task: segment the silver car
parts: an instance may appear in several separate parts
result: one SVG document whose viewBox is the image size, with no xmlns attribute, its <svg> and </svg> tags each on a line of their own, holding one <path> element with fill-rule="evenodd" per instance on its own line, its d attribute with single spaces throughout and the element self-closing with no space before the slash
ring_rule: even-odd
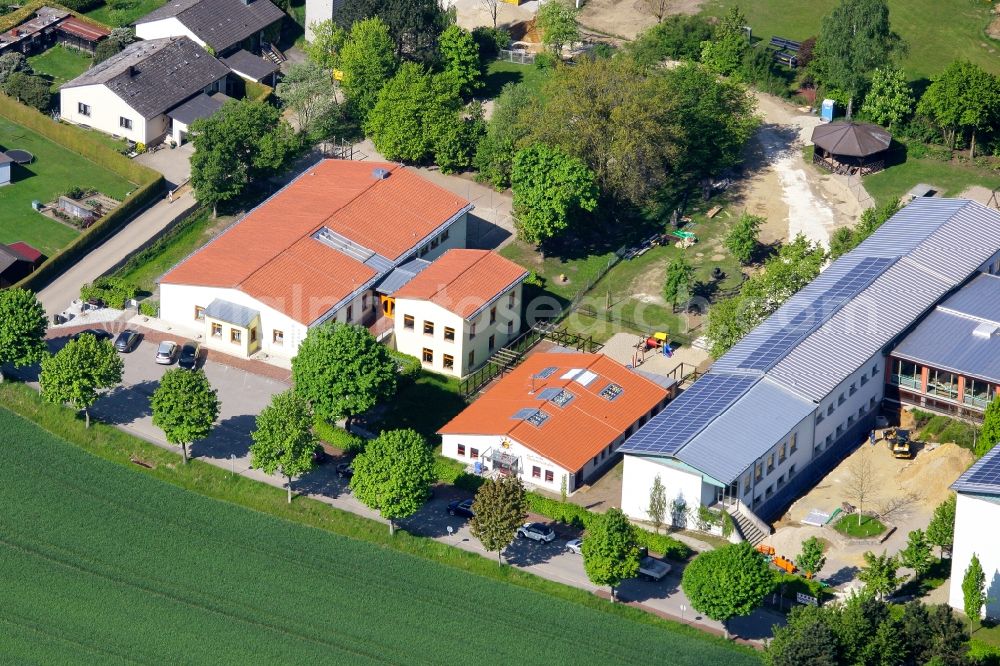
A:
<svg viewBox="0 0 1000 666">
<path fill-rule="evenodd" d="M 582 538 L 575 538 L 568 541 L 565 546 L 565 551 L 576 554 L 582 554 Z"/>
<path fill-rule="evenodd" d="M 164 341 L 159 344 L 155 359 L 156 363 L 163 365 L 170 365 L 176 360 L 178 349 L 177 343 L 173 341 Z"/>
</svg>

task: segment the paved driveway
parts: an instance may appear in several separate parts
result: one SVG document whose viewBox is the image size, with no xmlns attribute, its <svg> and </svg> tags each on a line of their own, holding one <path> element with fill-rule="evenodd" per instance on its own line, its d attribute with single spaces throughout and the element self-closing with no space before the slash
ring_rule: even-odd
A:
<svg viewBox="0 0 1000 666">
<path fill-rule="evenodd" d="M 168 189 L 174 189 L 190 177 L 190 160 L 194 150 L 193 144 L 187 143 L 179 147 L 171 149 L 167 146 L 161 147 L 154 151 L 145 153 L 134 158 L 136 162 L 148 167 L 164 175 L 168 183 Z"/>
</svg>

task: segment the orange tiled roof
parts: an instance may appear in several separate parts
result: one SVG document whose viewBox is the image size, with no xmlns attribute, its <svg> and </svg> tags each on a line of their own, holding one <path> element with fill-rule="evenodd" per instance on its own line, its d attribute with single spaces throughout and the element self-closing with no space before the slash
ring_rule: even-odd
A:
<svg viewBox="0 0 1000 666">
<path fill-rule="evenodd" d="M 452 249 L 445 253 L 393 295 L 397 298 L 406 298 L 430 301 L 466 319 L 486 304 L 509 289 L 511 285 L 527 276 L 528 272 L 521 266 L 493 252 L 484 250 Z"/>
<path fill-rule="evenodd" d="M 233 288 L 242 290 L 300 322 L 309 324 L 376 274 L 374 270 L 310 237 L 322 227 L 327 227 L 350 240 L 395 262 L 412 251 L 441 225 L 469 205 L 467 201 L 422 178 L 415 172 L 397 164 L 338 160 L 322 160 L 161 278 L 161 283 Z M 375 179 L 371 173 L 378 167 L 391 172 L 384 180 Z"/>
<path fill-rule="evenodd" d="M 667 391 L 657 384 L 601 354 L 548 352 L 530 355 L 524 362 L 438 431 L 442 434 L 505 435 L 571 471 L 577 470 L 625 432 L 628 428 L 667 396 Z M 549 416 L 540 427 L 512 416 L 523 408 L 540 408 Z M 573 395 L 573 399 L 561 407 L 552 402 L 540 399 L 540 394 L 547 388 L 564 389 Z M 597 375 L 585 385 L 566 374 L 573 369 Z M 601 392 L 613 382 L 623 389 L 614 401 L 601 396 Z M 556 369 L 546 377 L 537 376 L 548 368 Z"/>
</svg>

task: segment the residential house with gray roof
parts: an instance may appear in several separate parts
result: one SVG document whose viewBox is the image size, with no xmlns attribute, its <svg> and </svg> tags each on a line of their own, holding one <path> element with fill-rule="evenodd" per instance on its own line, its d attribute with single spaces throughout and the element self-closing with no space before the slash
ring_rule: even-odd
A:
<svg viewBox="0 0 1000 666">
<path fill-rule="evenodd" d="M 196 97 L 225 92 L 229 68 L 187 37 L 171 37 L 133 43 L 120 52 L 60 87 L 60 106 L 62 119 L 147 145 L 158 143 L 172 132 L 170 112 Z M 211 108 L 210 104 L 198 108 Z M 194 120 L 186 116 L 188 123 Z"/>
<path fill-rule="evenodd" d="M 1000 332 L 1000 277 L 1000 212 L 971 201 L 922 197 L 903 208 L 857 248 L 837 260 L 714 363 L 711 370 L 626 441 L 621 450 L 625 454 L 622 509 L 632 517 L 646 520 L 650 489 L 657 475 L 666 487 L 676 523 L 683 524 L 691 509 L 722 504 L 732 513 L 745 537 L 761 538 L 770 529 L 765 525 L 866 439 L 884 402 L 892 410 L 902 402 L 952 412 L 963 407 L 972 415 L 1000 384 L 993 337 Z M 943 371 L 928 378 L 928 367 Z"/>
</svg>

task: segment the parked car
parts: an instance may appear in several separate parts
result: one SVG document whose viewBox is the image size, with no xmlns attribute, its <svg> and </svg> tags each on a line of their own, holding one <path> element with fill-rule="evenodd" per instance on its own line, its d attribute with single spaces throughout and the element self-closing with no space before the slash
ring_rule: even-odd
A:
<svg viewBox="0 0 1000 666">
<path fill-rule="evenodd" d="M 109 331 L 98 329 L 85 329 L 71 336 L 71 340 L 79 340 L 82 335 L 91 335 L 99 341 L 105 340 L 109 340 L 114 336 Z"/>
<path fill-rule="evenodd" d="M 474 513 L 472 509 L 473 499 L 456 500 L 448 503 L 447 510 L 448 514 L 452 516 L 460 516 L 468 518 L 474 518 Z"/>
<path fill-rule="evenodd" d="M 170 341 L 164 341 L 159 344 L 155 359 L 156 363 L 163 365 L 171 365 L 176 359 L 178 351 L 178 346 L 176 342 Z"/>
<path fill-rule="evenodd" d="M 567 552 L 578 554 L 582 554 L 582 538 L 575 538 L 567 541 L 565 548 Z"/>
<path fill-rule="evenodd" d="M 199 343 L 195 342 L 187 342 L 182 347 L 179 355 L 178 364 L 182 368 L 193 370 L 197 368 L 200 359 L 201 349 Z"/>
<path fill-rule="evenodd" d="M 650 581 L 661 581 L 671 570 L 671 566 L 667 563 L 663 561 L 649 556 L 645 556 L 640 561 L 639 578 Z"/>
<path fill-rule="evenodd" d="M 546 524 L 534 522 L 536 523 L 526 523 L 521 527 L 517 529 L 517 538 L 526 538 L 537 541 L 549 543 L 555 539 L 555 533 L 553 529 Z"/>
<path fill-rule="evenodd" d="M 337 465 L 336 470 L 338 477 L 343 478 L 350 479 L 353 475 L 353 468 L 352 463 L 341 463 Z"/>
<path fill-rule="evenodd" d="M 141 335 L 135 331 L 130 329 L 124 329 L 117 337 L 114 344 L 116 350 L 123 353 L 128 353 L 134 350 L 138 345 L 141 339 Z"/>
</svg>

